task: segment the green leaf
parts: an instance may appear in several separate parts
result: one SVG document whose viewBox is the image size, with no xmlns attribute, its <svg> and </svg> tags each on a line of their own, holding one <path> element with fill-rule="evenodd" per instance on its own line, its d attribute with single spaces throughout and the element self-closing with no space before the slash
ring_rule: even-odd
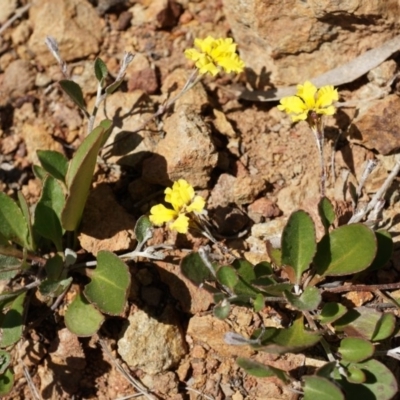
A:
<svg viewBox="0 0 400 400">
<path fill-rule="evenodd" d="M 289 283 L 276 283 L 278 284 L 274 284 L 264 287 L 263 288 L 263 292 L 265 292 L 270 295 L 275 296 L 283 297 L 285 291 L 292 291 L 294 287 L 294 285 Z"/>
<path fill-rule="evenodd" d="M 352 337 L 344 338 L 341 342 L 340 346 L 338 350 L 342 357 L 343 361 L 354 362 L 360 362 L 365 360 L 369 358 L 373 355 L 375 348 L 372 343 L 366 340 L 358 338 Z"/>
<path fill-rule="evenodd" d="M 28 238 L 28 227 L 22 212 L 16 203 L 8 196 L 0 191 L 0 232 L 6 239 L 16 243 L 25 248 L 29 247 Z"/>
<path fill-rule="evenodd" d="M 183 258 L 181 262 L 181 270 L 184 276 L 191 280 L 195 284 L 199 285 L 203 284 L 207 280 L 215 280 L 211 272 L 204 263 L 200 256 L 197 252 L 193 252 Z"/>
<path fill-rule="evenodd" d="M 25 198 L 21 192 L 17 192 L 20 207 L 23 214 L 23 216 L 27 224 L 28 231 L 27 232 L 27 248 L 30 250 L 35 250 L 35 243 L 32 229 L 32 225 L 31 220 L 32 222 L 31 214 L 30 210 Z"/>
<path fill-rule="evenodd" d="M 38 158 L 44 170 L 56 179 L 62 182 L 65 182 L 65 179 L 68 168 L 68 160 L 64 155 L 59 152 L 50 150 L 38 150 L 37 153 Z"/>
<path fill-rule="evenodd" d="M 97 255 L 97 266 L 90 275 L 91 282 L 85 286 L 84 293 L 88 300 L 103 312 L 112 315 L 119 315 L 123 312 L 126 302 L 130 285 L 130 277 L 129 270 L 126 264 L 122 261 L 114 254 L 108 251 L 99 251 Z"/>
<path fill-rule="evenodd" d="M 105 92 L 109 95 L 113 93 L 119 88 L 123 81 L 122 79 L 121 79 L 109 85 L 105 90 Z"/>
<path fill-rule="evenodd" d="M 63 256 L 59 253 L 52 257 L 47 260 L 45 266 L 47 277 L 50 281 L 57 281 L 64 278 L 63 273 L 65 266 L 65 262 Z"/>
<path fill-rule="evenodd" d="M 230 312 L 231 306 L 230 302 L 225 300 L 226 301 L 221 302 L 221 304 L 216 305 L 213 310 L 213 314 L 219 319 L 223 320 L 227 318 L 228 317 Z"/>
<path fill-rule="evenodd" d="M 10 307 L 4 316 L 1 325 L 2 336 L 0 342 L 0 347 L 7 347 L 19 341 L 22 335 L 23 327 L 23 319 L 24 303 L 26 292 L 24 292 L 16 297 L 12 302 Z"/>
<path fill-rule="evenodd" d="M 325 229 L 326 234 L 327 233 L 329 228 L 333 223 L 335 219 L 336 216 L 332 204 L 328 198 L 324 197 L 322 197 L 318 205 L 318 210 L 321 221 Z"/>
<path fill-rule="evenodd" d="M 312 218 L 304 211 L 300 210 L 292 213 L 283 231 L 282 238 L 282 263 L 289 266 L 294 270 L 296 278 L 296 283 L 300 284 L 302 273 L 308 269 L 315 254 L 316 249 L 315 228 Z"/>
<path fill-rule="evenodd" d="M 339 303 L 333 302 L 329 302 L 331 303 L 326 303 L 323 307 L 319 316 L 319 319 L 322 324 L 326 324 L 331 323 L 342 317 L 347 312 L 347 308 L 341 304 Z"/>
<path fill-rule="evenodd" d="M 385 339 L 391 336 L 395 328 L 395 317 L 391 314 L 383 314 L 373 309 L 365 307 L 358 307 L 348 311 L 344 316 L 337 320 L 334 324 L 336 331 L 343 331 L 349 335 L 375 341 Z"/>
<path fill-rule="evenodd" d="M 290 304 L 298 310 L 303 311 L 311 311 L 317 309 L 322 299 L 318 289 L 314 287 L 307 287 L 301 295 L 299 296 L 291 292 L 287 291 L 284 292 L 286 298 Z"/>
<path fill-rule="evenodd" d="M 8 280 L 14 278 L 20 271 L 22 267 L 22 262 L 18 259 L 14 257 L 10 256 L 7 256 L 0 254 L 0 280 Z"/>
<path fill-rule="evenodd" d="M 364 373 L 366 380 L 361 384 L 356 384 L 348 382 L 346 378 L 342 376 L 338 381 L 344 392 L 347 399 L 380 400 L 391 400 L 398 392 L 398 387 L 396 379 L 388 368 L 373 358 L 362 363 L 353 364 Z"/>
<path fill-rule="evenodd" d="M 56 297 L 60 295 L 71 285 L 73 279 L 74 278 L 70 277 L 68 278 L 63 280 L 55 281 L 48 279 L 43 281 L 39 287 L 40 292 L 43 296 L 52 297 Z"/>
<path fill-rule="evenodd" d="M 107 67 L 105 63 L 99 58 L 96 58 L 94 65 L 95 76 L 101 85 L 106 77 L 107 77 L 108 73 Z"/>
<path fill-rule="evenodd" d="M 48 173 L 45 169 L 38 165 L 33 165 L 32 168 L 34 174 L 36 178 L 37 178 L 42 181 L 47 177 Z"/>
<path fill-rule="evenodd" d="M 97 332 L 104 320 L 104 316 L 91 304 L 87 300 L 80 292 L 71 303 L 65 313 L 65 317 L 64 318 L 66 327 L 74 334 L 84 337 L 91 336 Z"/>
<path fill-rule="evenodd" d="M 350 364 L 346 369 L 348 382 L 353 383 L 359 384 L 365 382 L 366 380 L 366 376 L 364 372 L 357 366 L 353 364 Z"/>
<path fill-rule="evenodd" d="M 4 396 L 10 393 L 14 385 L 14 375 L 11 369 L 7 369 L 4 374 L 0 374 L 0 396 Z"/>
<path fill-rule="evenodd" d="M 255 275 L 254 267 L 249 261 L 242 259 L 235 259 L 232 265 L 236 270 L 238 274 L 245 282 L 250 283 L 256 278 L 256 273 Z"/>
<path fill-rule="evenodd" d="M 70 163 L 66 178 L 66 182 L 68 189 L 68 196 L 63 210 L 61 215 L 62 225 L 65 230 L 72 231 L 76 230 L 80 222 L 89 192 L 99 150 L 112 124 L 110 120 L 105 120 L 102 125 L 96 128 L 87 136 L 79 147 Z"/>
<path fill-rule="evenodd" d="M 260 378 L 269 377 L 276 377 L 285 383 L 289 383 L 290 379 L 289 375 L 283 370 L 270 366 L 265 365 L 253 360 L 245 358 L 239 357 L 236 359 L 236 363 L 242 368 L 250 375 L 255 376 Z"/>
<path fill-rule="evenodd" d="M 280 267 L 282 266 L 282 250 L 279 248 L 273 246 L 271 242 L 272 241 L 266 241 L 267 253 L 271 260 L 271 261 L 275 266 Z"/>
<path fill-rule="evenodd" d="M 373 231 L 363 224 L 352 224 L 350 225 L 342 226 L 325 235 L 318 244 L 314 262 L 316 267 L 317 273 L 323 276 L 331 276 L 353 274 L 367 268 L 372 262 L 375 256 L 377 247 L 375 235 Z"/>
<path fill-rule="evenodd" d="M 6 370 L 10 364 L 10 360 L 11 358 L 9 352 L 2 350 L 0 350 L 0 375 L 5 373 Z"/>
<path fill-rule="evenodd" d="M 318 400 L 316 399 L 325 400 L 345 400 L 344 396 L 340 389 L 333 383 L 327 379 L 319 376 L 304 376 L 304 395 L 303 400 Z"/>
<path fill-rule="evenodd" d="M 43 184 L 42 193 L 35 209 L 35 214 L 34 229 L 43 237 L 52 241 L 56 247 L 58 252 L 62 252 L 63 248 L 62 242 L 63 232 L 60 219 L 62 210 L 65 204 L 65 197 L 63 188 L 58 180 L 49 175 L 45 180 Z"/>
<path fill-rule="evenodd" d="M 257 294 L 254 300 L 253 306 L 255 312 L 259 312 L 264 308 L 265 304 L 264 296 L 260 293 L 258 294 Z"/>
<path fill-rule="evenodd" d="M 62 80 L 59 82 L 61 87 L 64 91 L 78 107 L 86 112 L 87 112 L 82 90 L 80 86 L 78 84 L 71 80 Z"/>
<path fill-rule="evenodd" d="M 298 352 L 306 348 L 313 346 L 320 341 L 321 338 L 319 334 L 313 332 L 309 332 L 305 330 L 302 316 L 300 315 L 293 323 L 291 327 L 284 329 L 270 328 L 266 328 L 264 333 L 261 338 L 260 345 L 253 345 L 254 348 L 271 353 L 283 354 L 289 352 Z"/>
<path fill-rule="evenodd" d="M 153 226 L 148 217 L 143 215 L 137 220 L 134 231 L 138 243 L 143 243 L 145 242 L 152 237 L 153 230 Z"/>
<path fill-rule="evenodd" d="M 391 313 L 383 313 L 377 323 L 371 339 L 373 341 L 381 341 L 388 338 L 393 334 L 396 327 L 396 317 Z"/>
<path fill-rule="evenodd" d="M 270 263 L 266 261 L 264 261 L 259 263 L 254 266 L 254 273 L 256 277 L 256 279 L 267 276 L 273 275 L 274 271 Z"/>
<path fill-rule="evenodd" d="M 235 270 L 230 266 L 221 266 L 217 271 L 217 280 L 223 285 L 231 289 L 233 289 L 236 284 L 238 283 L 238 279 L 239 279 Z"/>
<path fill-rule="evenodd" d="M 378 270 L 386 265 L 390 260 L 392 256 L 393 252 L 393 241 L 391 235 L 388 231 L 384 230 L 375 231 L 377 242 L 377 250 L 376 255 L 373 261 L 369 267 L 368 266 L 368 271 Z"/>
</svg>

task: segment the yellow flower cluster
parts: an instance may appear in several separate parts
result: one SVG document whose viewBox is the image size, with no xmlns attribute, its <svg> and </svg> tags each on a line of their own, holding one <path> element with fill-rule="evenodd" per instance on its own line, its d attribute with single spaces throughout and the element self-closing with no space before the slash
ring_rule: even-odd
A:
<svg viewBox="0 0 400 400">
<path fill-rule="evenodd" d="M 236 52 L 236 45 L 231 38 L 225 38 L 215 39 L 209 36 L 203 40 L 199 39 L 195 39 L 194 44 L 199 50 L 193 48 L 185 50 L 185 56 L 190 60 L 194 61 L 196 66 L 201 74 L 209 73 L 214 76 L 222 69 L 229 74 L 230 72 L 241 73 L 244 69 L 244 63 Z"/>
<path fill-rule="evenodd" d="M 278 109 L 292 115 L 292 121 L 306 120 L 308 116 L 309 112 L 315 112 L 316 114 L 329 115 L 333 115 L 335 112 L 335 108 L 332 104 L 339 99 L 337 90 L 331 85 L 324 86 L 317 90 L 317 89 L 311 82 L 307 81 L 302 85 L 297 85 L 298 90 L 295 96 L 286 97 L 281 99 Z"/>
<path fill-rule="evenodd" d="M 161 204 L 156 205 L 151 208 L 149 218 L 152 223 L 156 225 L 161 225 L 165 223 L 169 223 L 169 228 L 180 233 L 187 233 L 189 225 L 189 218 L 186 214 L 193 212 L 199 212 L 203 211 L 205 204 L 204 198 L 200 196 L 196 196 L 193 188 L 185 179 L 181 179 L 173 183 L 172 188 L 167 188 L 165 191 L 165 202 L 172 204 L 173 209 L 170 209 Z"/>
</svg>

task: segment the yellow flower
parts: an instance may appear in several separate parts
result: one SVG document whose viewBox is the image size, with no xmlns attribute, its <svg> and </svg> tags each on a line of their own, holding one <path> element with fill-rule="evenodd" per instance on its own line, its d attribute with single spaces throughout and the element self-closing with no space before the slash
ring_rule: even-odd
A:
<svg viewBox="0 0 400 400">
<path fill-rule="evenodd" d="M 311 82 L 307 81 L 302 85 L 298 85 L 296 95 L 287 97 L 281 99 L 278 109 L 292 115 L 292 121 L 306 120 L 310 111 L 317 114 L 328 115 L 333 115 L 335 112 L 335 107 L 331 104 L 338 100 L 338 92 L 331 84 L 323 87 L 318 90 Z"/>
<path fill-rule="evenodd" d="M 215 39 L 209 36 L 203 40 L 199 39 L 195 39 L 194 44 L 199 50 L 192 48 L 185 51 L 186 58 L 195 62 L 195 66 L 199 69 L 200 74 L 204 74 L 209 73 L 214 76 L 222 69 L 228 73 L 232 72 L 241 73 L 244 69 L 244 63 L 236 52 L 236 45 L 231 38 L 221 39 Z"/>
<path fill-rule="evenodd" d="M 193 212 L 200 212 L 204 209 L 205 203 L 204 197 L 196 196 L 193 188 L 185 179 L 181 179 L 173 184 L 172 188 L 167 188 L 165 191 L 165 202 L 172 204 L 173 209 L 170 209 L 161 204 L 156 205 L 151 208 L 149 220 L 156 225 L 161 225 L 164 223 L 169 223 L 169 228 L 180 233 L 187 233 L 189 225 L 189 218 L 186 214 Z"/>
</svg>

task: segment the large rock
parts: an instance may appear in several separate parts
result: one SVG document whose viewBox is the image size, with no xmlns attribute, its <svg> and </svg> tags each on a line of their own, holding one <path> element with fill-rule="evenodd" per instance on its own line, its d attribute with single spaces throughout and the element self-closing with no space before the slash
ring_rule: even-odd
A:
<svg viewBox="0 0 400 400">
<path fill-rule="evenodd" d="M 33 33 L 29 41 L 29 47 L 41 64 L 45 66 L 56 63 L 54 58 L 45 44 L 46 36 L 51 36 L 55 38 L 58 44 L 61 55 L 65 61 L 84 58 L 90 55 L 95 54 L 99 51 L 99 43 L 101 39 L 101 33 L 103 24 L 96 11 L 88 1 L 84 0 L 35 0 L 30 9 L 30 20 L 33 26 Z"/>
<path fill-rule="evenodd" d="M 368 108 L 364 109 L 360 115 L 353 123 L 350 130 L 351 136 L 354 141 L 363 145 L 368 148 L 377 150 L 380 154 L 385 155 L 396 153 L 400 150 L 400 135 L 399 131 L 400 119 L 399 108 L 400 110 L 400 98 L 396 95 L 390 95 L 382 99 L 371 102 Z"/>
<path fill-rule="evenodd" d="M 283 2 L 279 0 L 223 0 L 226 16 L 231 26 L 234 38 L 239 45 L 240 53 L 248 68 L 252 69 L 258 74 L 263 70 L 265 79 L 277 86 L 297 84 L 346 63 L 367 50 L 378 46 L 399 33 L 400 29 L 398 22 L 400 6 L 397 0 L 378 1 L 346 0 L 339 2 L 335 0 L 310 0 L 306 1 L 288 0 Z"/>
</svg>

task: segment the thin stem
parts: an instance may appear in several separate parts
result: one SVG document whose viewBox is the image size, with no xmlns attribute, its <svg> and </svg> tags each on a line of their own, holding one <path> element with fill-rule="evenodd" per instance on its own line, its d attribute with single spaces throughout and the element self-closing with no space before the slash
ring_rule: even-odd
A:
<svg viewBox="0 0 400 400">
<path fill-rule="evenodd" d="M 353 291 L 368 291 L 372 292 L 378 290 L 391 290 L 400 289 L 400 283 L 391 283 L 387 284 L 367 285 L 351 285 L 343 286 L 332 288 L 325 288 L 322 290 L 332 293 L 339 293 Z"/>
<path fill-rule="evenodd" d="M 373 197 L 364 210 L 362 210 L 356 214 L 349 220 L 348 224 L 356 223 L 362 220 L 378 203 L 383 197 L 385 193 L 391 185 L 393 181 L 397 176 L 400 171 L 400 156 L 397 160 L 396 164 L 392 171 L 388 176 L 383 184 Z"/>
<path fill-rule="evenodd" d="M 320 182 L 320 191 L 321 197 L 325 197 L 326 175 L 325 169 L 324 152 L 324 129 L 322 123 L 323 123 L 320 117 L 316 117 L 316 124 L 310 124 L 311 129 L 314 135 L 318 150 L 319 154 L 320 162 L 321 175 Z"/>
<path fill-rule="evenodd" d="M 16 10 L 15 14 L 7 21 L 0 27 L 0 35 L 9 27 L 11 26 L 13 22 L 22 16 L 31 6 L 30 2 L 29 4 L 26 5 Z"/>
</svg>

